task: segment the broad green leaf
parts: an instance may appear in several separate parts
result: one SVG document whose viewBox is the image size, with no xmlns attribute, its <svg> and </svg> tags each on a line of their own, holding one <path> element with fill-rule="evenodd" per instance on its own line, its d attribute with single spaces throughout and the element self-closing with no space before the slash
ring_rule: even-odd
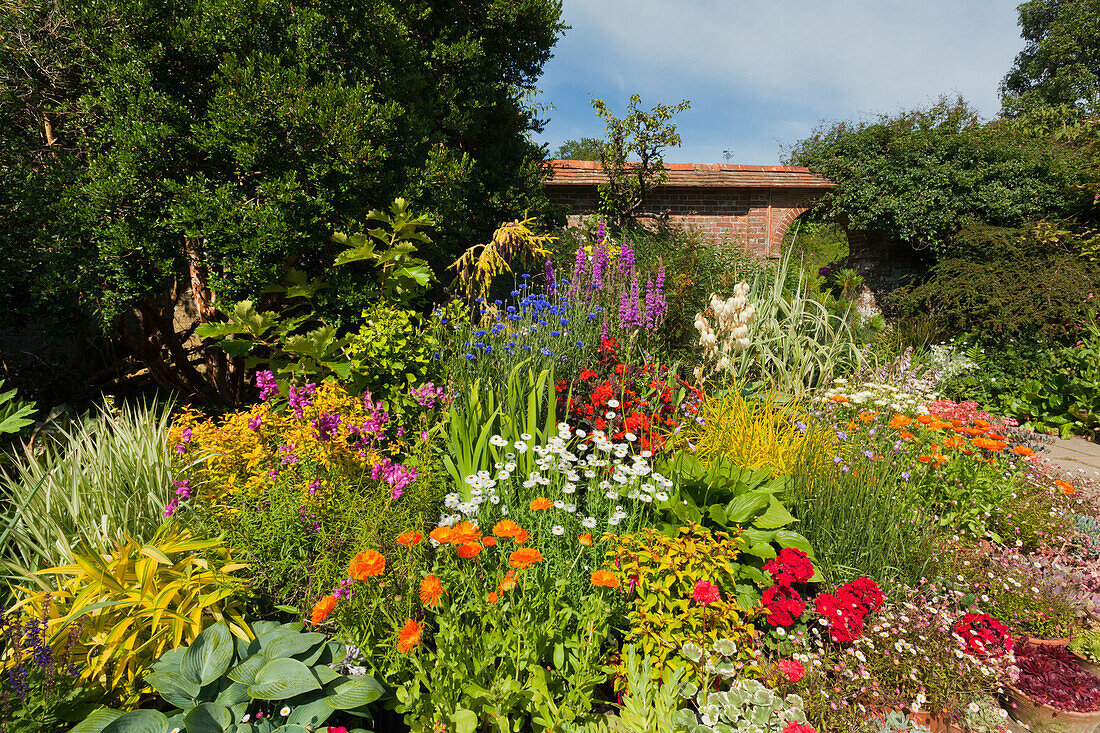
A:
<svg viewBox="0 0 1100 733">
<path fill-rule="evenodd" d="M 123 715 L 123 711 L 118 711 L 106 708 L 99 708 L 90 714 L 72 729 L 71 733 L 101 733 L 106 726 Z"/>
<path fill-rule="evenodd" d="M 168 733 L 168 719 L 163 713 L 153 710 L 137 710 L 121 715 L 103 728 L 103 733 Z"/>
<path fill-rule="evenodd" d="M 269 661 L 259 654 L 255 654 L 246 659 L 242 662 L 231 669 L 228 673 L 228 677 L 236 682 L 247 685 L 253 684 L 257 673 Z"/>
<path fill-rule="evenodd" d="M 327 698 L 322 698 L 294 707 L 286 722 L 292 724 L 317 727 L 328 719 L 336 709 L 328 703 Z"/>
<path fill-rule="evenodd" d="M 242 357 L 249 353 L 256 344 L 254 341 L 233 339 L 224 339 L 218 342 L 217 346 L 227 353 L 227 355 L 233 358 L 237 358 Z"/>
<path fill-rule="evenodd" d="M 187 679 L 181 672 L 177 672 L 166 669 L 161 669 L 146 675 L 145 682 L 152 686 L 167 702 L 180 708 L 186 709 L 195 705 L 199 694 L 200 685 Z"/>
<path fill-rule="evenodd" d="M 188 648 L 181 662 L 181 674 L 190 681 L 205 685 L 209 684 L 223 675 L 229 668 L 235 651 L 233 638 L 227 626 L 220 622 L 205 629 Z"/>
<path fill-rule="evenodd" d="M 277 637 L 266 644 L 263 648 L 262 655 L 265 659 L 270 660 L 297 655 L 310 649 L 316 644 L 328 640 L 324 634 L 315 632 L 307 633 L 288 633 Z"/>
<path fill-rule="evenodd" d="M 297 660 L 289 658 L 281 658 L 268 662 L 256 675 L 255 682 L 247 688 L 252 698 L 267 700 L 283 700 L 305 692 L 320 689 L 320 685 L 310 669 Z"/>
<path fill-rule="evenodd" d="M 478 716 L 471 710 L 463 708 L 456 711 L 453 720 L 455 727 L 455 733 L 476 733 L 478 725 Z"/>
<path fill-rule="evenodd" d="M 768 508 L 754 519 L 753 524 L 763 529 L 777 529 L 785 526 L 796 520 L 794 516 L 772 495 L 768 504 Z"/>
<path fill-rule="evenodd" d="M 765 493 L 753 491 L 734 498 L 727 506 L 725 512 L 728 522 L 739 524 L 748 524 L 756 514 L 766 507 L 771 497 Z"/>
<path fill-rule="evenodd" d="M 383 690 L 377 681 L 371 676 L 350 677 L 344 682 L 334 687 L 334 693 L 326 696 L 325 700 L 333 707 L 337 709 L 351 709 L 372 703 L 381 697 Z"/>
<path fill-rule="evenodd" d="M 812 559 L 815 557 L 812 546 L 808 540 L 802 535 L 792 530 L 780 529 L 775 531 L 774 536 L 774 541 L 778 543 L 780 547 L 796 549 L 803 551 Z"/>
<path fill-rule="evenodd" d="M 186 726 L 187 733 L 224 733 L 233 723 L 232 715 L 229 709 L 222 705 L 207 702 L 199 705 L 188 712 L 184 718 Z"/>
</svg>

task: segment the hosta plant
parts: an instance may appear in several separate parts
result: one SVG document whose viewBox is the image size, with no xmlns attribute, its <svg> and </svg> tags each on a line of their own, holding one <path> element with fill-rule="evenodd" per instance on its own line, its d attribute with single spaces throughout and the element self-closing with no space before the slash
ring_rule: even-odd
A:
<svg viewBox="0 0 1100 733">
<path fill-rule="evenodd" d="M 145 679 L 171 708 L 166 714 L 149 708 L 124 713 L 104 708 L 95 711 L 77 728 L 75 733 L 120 733 L 138 730 L 142 733 L 168 733 L 173 730 L 194 733 L 301 733 L 320 729 L 336 712 L 359 717 L 370 716 L 367 707 L 381 696 L 382 688 L 371 676 L 346 677 L 332 668 L 347 654 L 344 645 L 316 632 L 303 632 L 301 623 L 287 624 L 259 621 L 247 628 L 251 638 L 236 638 L 227 625 L 219 622 L 203 631 L 189 646 L 173 648 L 158 659 Z"/>
<path fill-rule="evenodd" d="M 240 636 L 247 636 L 241 615 L 243 581 L 233 574 L 246 566 L 234 562 L 218 540 L 197 540 L 168 524 L 148 545 L 129 539 L 105 553 L 75 554 L 72 564 L 41 570 L 30 577 L 40 585 L 17 588 L 21 605 L 30 616 L 46 619 L 45 637 L 56 655 L 69 654 L 83 668 L 78 682 L 85 687 L 103 688 L 108 695 L 131 705 L 137 698 L 142 673 L 152 661 L 169 649 L 197 638 L 205 626 L 215 622 L 227 622 Z"/>
</svg>

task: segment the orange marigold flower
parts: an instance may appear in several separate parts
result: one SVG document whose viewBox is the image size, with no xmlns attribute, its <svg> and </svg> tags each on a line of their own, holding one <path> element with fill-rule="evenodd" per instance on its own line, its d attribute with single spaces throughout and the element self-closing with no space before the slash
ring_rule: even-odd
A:
<svg viewBox="0 0 1100 733">
<path fill-rule="evenodd" d="M 939 430 L 945 428 L 952 428 L 952 423 L 936 419 L 932 421 L 928 426 L 931 430 Z"/>
<path fill-rule="evenodd" d="M 1065 481 L 1061 480 L 1055 480 L 1055 485 L 1061 489 L 1064 494 L 1070 495 L 1075 493 L 1075 487 L 1071 484 Z"/>
<path fill-rule="evenodd" d="M 508 570 L 499 583 L 498 588 L 501 593 L 509 591 L 515 588 L 517 584 L 517 582 L 514 570 Z"/>
<path fill-rule="evenodd" d="M 593 573 L 591 577 L 592 584 L 599 587 L 616 588 L 620 587 L 620 580 L 614 573 L 606 569 L 600 569 Z"/>
<path fill-rule="evenodd" d="M 991 423 L 985 420 L 980 418 L 976 418 L 973 422 L 976 427 L 981 428 L 987 428 L 991 427 Z"/>
<path fill-rule="evenodd" d="M 959 428 L 958 432 L 966 435 L 971 437 L 975 437 L 983 434 L 984 430 L 978 428 L 964 427 L 963 428 Z"/>
<path fill-rule="evenodd" d="M 976 447 L 995 452 L 1001 452 L 1007 447 L 1006 443 L 988 438 L 989 437 L 975 437 L 970 442 Z"/>
<path fill-rule="evenodd" d="M 478 542 L 467 542 L 458 546 L 457 553 L 462 559 L 471 559 L 477 556 L 483 549 L 482 545 Z"/>
<path fill-rule="evenodd" d="M 877 412 L 870 410 L 863 410 L 858 414 L 857 419 L 863 422 L 868 423 L 872 422 L 877 416 Z"/>
<path fill-rule="evenodd" d="M 439 578 L 432 574 L 428 574 L 422 581 L 419 591 L 419 596 L 422 604 L 429 607 L 436 607 L 445 591 Z"/>
<path fill-rule="evenodd" d="M 962 449 L 968 445 L 967 441 L 955 435 L 950 435 L 943 442 L 943 446 L 954 449 Z"/>
<path fill-rule="evenodd" d="M 1000 441 L 1007 441 L 1006 436 L 1001 435 L 995 432 L 988 432 L 986 437 L 987 437 L 993 440 Z"/>
<path fill-rule="evenodd" d="M 891 428 L 896 429 L 903 428 L 911 424 L 912 420 L 907 416 L 900 413 L 895 413 L 887 425 Z"/>
<path fill-rule="evenodd" d="M 962 427 L 963 423 L 961 419 L 955 418 L 951 418 L 950 422 L 954 428 Z"/>
<path fill-rule="evenodd" d="M 829 398 L 833 401 L 842 404 L 849 402 L 848 398 L 842 395 L 834 395 Z"/>
<path fill-rule="evenodd" d="M 514 537 L 522 531 L 519 525 L 511 519 L 506 519 L 497 523 L 492 530 L 495 535 L 502 538 Z"/>
<path fill-rule="evenodd" d="M 578 542 L 582 545 L 587 546 L 591 546 L 593 543 L 593 541 L 591 533 L 583 533 L 578 536 Z"/>
<path fill-rule="evenodd" d="M 409 654 L 421 643 L 423 630 L 421 624 L 410 618 L 398 633 L 398 651 L 404 654 Z"/>
<path fill-rule="evenodd" d="M 312 609 L 311 620 L 312 625 L 316 625 L 326 620 L 328 616 L 337 604 L 337 598 L 333 595 L 327 595 L 319 600 Z"/>
<path fill-rule="evenodd" d="M 452 527 L 452 533 L 448 541 L 452 544 L 457 546 L 465 543 L 476 542 L 481 539 L 481 535 L 477 525 L 469 522 L 462 522 Z"/>
<path fill-rule="evenodd" d="M 1010 450 L 1013 452 L 1024 457 L 1030 457 L 1035 455 L 1034 451 L 1024 446 L 1015 446 Z"/>
<path fill-rule="evenodd" d="M 489 603 L 494 604 L 498 602 L 499 598 L 498 593 L 494 591 L 488 594 L 487 599 Z"/>
<path fill-rule="evenodd" d="M 409 547 L 418 544 L 422 541 L 423 537 L 422 533 L 415 531 L 408 531 L 401 534 L 395 539 L 395 543 L 400 546 Z"/>
<path fill-rule="evenodd" d="M 524 530 L 520 530 L 514 537 L 514 542 L 520 545 L 524 544 L 530 539 L 530 535 Z"/>
<path fill-rule="evenodd" d="M 348 569 L 348 575 L 355 580 L 364 581 L 372 577 L 382 574 L 385 568 L 385 559 L 383 555 L 376 550 L 367 550 L 357 554 L 350 563 Z"/>
<path fill-rule="evenodd" d="M 933 418 L 928 415 L 920 415 L 915 419 L 921 423 L 927 425 L 933 422 Z"/>
<path fill-rule="evenodd" d="M 485 548 L 496 546 L 498 540 L 492 536 L 486 536 L 482 538 L 481 542 Z"/>
<path fill-rule="evenodd" d="M 532 501 L 529 506 L 531 510 L 538 511 L 548 509 L 554 506 L 553 502 L 546 498 L 540 496 Z"/>
<path fill-rule="evenodd" d="M 452 527 L 442 526 L 443 527 L 438 527 L 430 532 L 430 538 L 441 544 L 445 544 L 449 543 L 453 533 Z"/>
<path fill-rule="evenodd" d="M 910 432 L 908 430 L 902 429 L 900 433 L 901 437 L 906 440 L 910 440 L 914 438 L 914 435 Z"/>
<path fill-rule="evenodd" d="M 509 558 L 509 564 L 512 568 L 523 569 L 528 567 L 543 560 L 543 556 L 539 550 L 532 548 L 522 548 L 512 552 Z"/>
</svg>

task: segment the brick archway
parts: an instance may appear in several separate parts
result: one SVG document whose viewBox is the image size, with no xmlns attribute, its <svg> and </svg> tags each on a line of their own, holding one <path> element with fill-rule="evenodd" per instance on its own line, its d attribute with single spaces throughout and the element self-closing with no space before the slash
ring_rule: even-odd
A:
<svg viewBox="0 0 1100 733">
<path fill-rule="evenodd" d="M 802 167 L 776 166 L 673 164 L 666 167 L 668 174 L 667 182 L 656 189 L 642 207 L 640 213 L 666 219 L 671 223 L 700 230 L 712 236 L 734 240 L 747 250 L 765 256 L 778 257 L 785 231 L 797 217 L 809 209 L 824 192 L 836 184 Z M 586 215 L 596 213 L 598 205 L 598 186 L 607 180 L 599 163 L 590 161 L 557 160 L 549 162 L 549 176 L 544 184 L 550 202 L 567 206 L 569 224 L 576 225 Z"/>
</svg>

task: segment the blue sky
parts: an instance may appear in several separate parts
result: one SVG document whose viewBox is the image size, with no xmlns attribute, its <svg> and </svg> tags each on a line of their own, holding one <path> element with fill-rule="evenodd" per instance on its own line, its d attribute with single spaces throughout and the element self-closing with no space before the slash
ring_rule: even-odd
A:
<svg viewBox="0 0 1100 733">
<path fill-rule="evenodd" d="M 733 151 L 731 163 L 779 164 L 783 147 L 807 135 L 820 123 L 862 118 L 927 105 L 943 94 L 960 94 L 989 118 L 998 112 L 997 86 L 1023 44 L 1017 24 L 1016 0 L 613 0 L 564 0 L 564 22 L 572 26 L 559 41 L 539 83 L 541 103 L 554 104 L 546 130 L 538 139 L 549 144 L 551 154 L 564 139 L 602 136 L 604 129 L 591 110 L 590 96 L 602 98 L 620 115 L 631 92 L 640 94 L 644 107 L 689 99 L 693 107 L 676 118 L 684 146 L 665 153 L 666 162 L 724 163 L 723 150 Z"/>
</svg>

